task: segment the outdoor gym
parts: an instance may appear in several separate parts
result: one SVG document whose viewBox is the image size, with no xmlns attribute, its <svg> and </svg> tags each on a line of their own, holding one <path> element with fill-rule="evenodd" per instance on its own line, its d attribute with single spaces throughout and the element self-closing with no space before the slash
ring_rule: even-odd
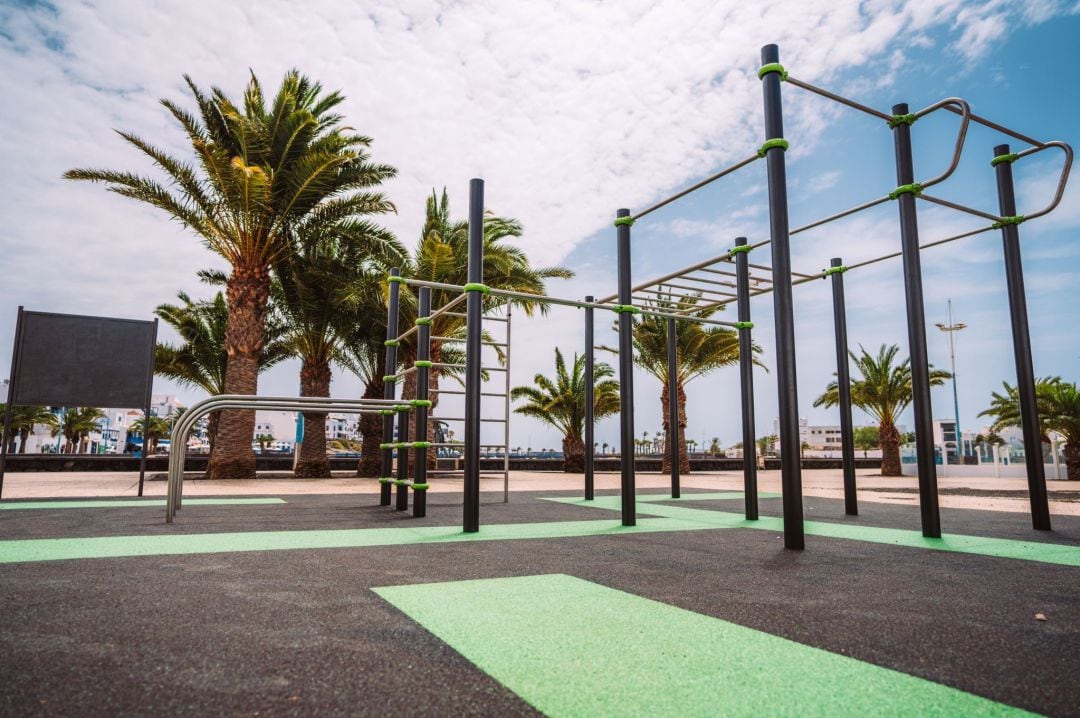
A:
<svg viewBox="0 0 1080 718">
<path fill-rule="evenodd" d="M 771 43 L 760 50 L 761 141 L 733 163 L 641 210 L 616 209 L 610 232 L 611 285 L 579 299 L 505 288 L 485 272 L 485 181 L 469 182 L 464 282 L 433 281 L 393 267 L 380 278 L 379 394 L 353 398 L 217 393 L 193 404 L 175 421 L 165 475 L 147 477 L 145 441 L 135 496 L 31 498 L 17 473 L 0 499 L 0 558 L 6 626 L 0 657 L 10 669 L 0 700 L 6 714 L 241 713 L 427 715 L 938 715 L 1075 714 L 1080 703 L 1075 677 L 1080 669 L 1080 516 L 1073 491 L 1047 485 L 1036 378 L 1021 250 L 1022 230 L 1062 205 L 1074 156 L 1067 142 L 1031 137 L 978 114 L 960 96 L 883 111 L 798 78 Z M 938 486 L 922 269 L 942 245 L 999 237 L 1027 479 L 999 491 Z M 715 401 L 740 419 L 742 451 L 738 471 L 681 473 L 678 441 L 667 441 L 671 472 L 645 473 L 635 464 L 635 326 L 644 317 L 666 324 L 668 426 L 679 428 L 677 326 L 693 323 L 737 332 L 739 386 Z M 1 492 L 14 409 L 22 405 L 121 406 L 139 409 L 149 427 L 158 323 L 25 311 L 19 307 L 0 460 Z M 917 482 L 904 501 L 873 470 L 857 469 L 845 274 L 885 262 L 903 281 Z M 189 440 L 208 416 L 251 410 L 354 415 L 379 422 L 378 477 L 298 481 L 203 481 L 187 465 Z M 530 330 L 514 313 L 521 302 L 580 310 L 579 350 L 583 352 L 584 474 L 572 479 L 511 470 L 512 364 Z M 802 91 L 875 120 L 894 151 L 896 182 L 850 208 L 791 227 L 786 155 L 800 140 L 785 130 L 784 95 Z M 633 266 L 634 231 L 656 212 L 720 181 L 737 191 L 764 163 L 768 236 L 733 236 L 719 256 L 686 256 L 691 264 L 649 279 Z M 832 493 L 802 468 L 795 309 L 799 286 L 825 281 L 831 288 L 841 452 Z M 896 251 L 851 263 L 824 250 L 816 265 L 793 267 L 792 248 L 803 233 L 889 203 L 897 206 Z M 601 472 L 596 455 L 596 321 L 613 318 L 617 334 L 619 474 Z M 934 175 L 913 168 L 918 122 L 939 112 L 955 118 L 955 134 Z M 1060 167 L 1039 207 L 1018 204 L 1013 167 L 1049 150 L 1060 154 Z M 973 207 L 948 197 L 963 160 L 982 163 L 998 194 Z M 777 383 L 777 407 L 755 404 L 755 336 L 772 332 L 769 380 Z M 762 410 L 778 417 L 779 471 L 761 471 L 757 447 Z M 970 228 L 942 237 L 918 216 L 925 203 L 953 210 L 973 221 Z M 49 360 L 71 348 L 87 359 L 77 375 Z M 973 124 L 1000 135 L 993 146 L 969 147 Z M 752 310 L 755 296 L 772 299 L 771 322 Z M 434 435 L 435 424 L 459 427 L 461 442 Z M 119 346 L 130 360 L 120 373 L 111 367 Z M 440 396 L 460 397 L 462 412 L 440 404 Z M 439 451 L 460 452 L 448 468 Z"/>
</svg>

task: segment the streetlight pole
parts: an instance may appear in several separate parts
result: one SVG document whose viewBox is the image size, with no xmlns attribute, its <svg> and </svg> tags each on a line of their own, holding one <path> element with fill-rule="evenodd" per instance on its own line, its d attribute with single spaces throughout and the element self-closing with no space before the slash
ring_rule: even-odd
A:
<svg viewBox="0 0 1080 718">
<path fill-rule="evenodd" d="M 954 336 L 956 332 L 966 328 L 967 324 L 959 322 L 953 323 L 951 299 L 948 299 L 948 309 L 947 324 L 935 323 L 938 329 L 948 334 L 950 351 L 952 380 L 954 399 L 954 415 L 955 419 L 954 428 L 958 461 L 962 463 L 964 454 L 962 434 L 960 429 L 955 354 Z"/>
</svg>

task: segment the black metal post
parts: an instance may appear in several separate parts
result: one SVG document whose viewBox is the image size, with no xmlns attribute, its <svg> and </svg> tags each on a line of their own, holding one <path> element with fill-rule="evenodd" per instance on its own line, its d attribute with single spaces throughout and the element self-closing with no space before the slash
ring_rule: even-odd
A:
<svg viewBox="0 0 1080 718">
<path fill-rule="evenodd" d="M 413 516 L 419 518 L 426 516 L 427 476 L 428 446 L 428 408 L 430 404 L 429 390 L 430 362 L 430 340 L 431 328 L 429 316 L 431 312 L 431 290 L 427 287 L 420 287 L 418 301 L 416 383 L 416 441 L 420 443 L 414 453 Z"/>
<path fill-rule="evenodd" d="M 147 378 L 144 418 L 143 449 L 141 453 L 138 489 L 137 496 L 143 496 L 148 444 L 148 437 L 152 399 L 152 389 L 155 363 L 154 358 L 156 350 L 156 339 L 158 327 L 158 319 L 154 318 L 150 350 L 150 359 Z"/>
<path fill-rule="evenodd" d="M 396 487 L 395 496 L 395 510 L 400 511 L 408 510 L 409 450 L 410 433 L 409 428 L 410 411 L 399 411 L 397 415 L 397 430 L 398 440 L 396 477 L 393 483 Z"/>
<path fill-rule="evenodd" d="M 781 456 L 781 475 L 785 548 L 802 550 L 805 546 L 803 522 L 799 418 L 797 391 L 789 226 L 786 180 L 785 144 L 770 141 L 783 140 L 783 119 L 781 90 L 782 74 L 776 70 L 762 75 L 765 119 L 765 159 L 767 167 L 775 326 L 779 407 L 779 436 Z M 771 44 L 761 48 L 762 65 L 779 65 L 778 46 Z"/>
<path fill-rule="evenodd" d="M 1006 221 L 1001 227 L 1004 250 L 1006 276 L 1017 378 L 1017 382 L 1033 528 L 1037 530 L 1051 530 L 1051 526 L 1035 388 L 1035 384 L 1018 225 Z M 995 164 L 1000 210 L 1002 217 L 1015 217 L 1016 207 L 1011 161 L 1000 161 Z M 1010 145 L 1005 144 L 994 147 L 994 157 L 1010 155 Z"/>
<path fill-rule="evenodd" d="M 907 313 L 910 360 L 922 530 L 924 537 L 940 537 L 941 533 L 933 436 L 933 426 L 926 337 L 916 202 L 916 193 L 911 144 L 910 125 L 904 122 L 896 122 L 893 131 L 898 187 L 896 196 L 899 208 L 904 279 Z M 910 112 L 905 102 L 892 106 L 893 115 L 906 115 Z"/>
<path fill-rule="evenodd" d="M 676 320 L 672 318 L 667 318 L 667 350 L 668 390 L 669 394 L 668 409 L 669 417 L 668 448 L 671 464 L 671 498 L 680 498 L 680 446 L 682 438 L 679 425 L 678 392 L 677 361 L 677 348 L 676 344 L 677 334 Z"/>
<path fill-rule="evenodd" d="M 18 359 L 21 347 L 24 307 L 19 305 L 17 312 L 17 316 L 8 387 L 5 410 L 3 420 L 3 425 L 0 429 L 0 466 L 0 496 L 2 496 L 3 485 L 8 449 L 12 411 L 17 369 Z"/>
<path fill-rule="evenodd" d="M 736 254 L 736 265 L 737 319 L 739 323 L 739 357 L 741 394 L 745 516 L 747 520 L 755 520 L 759 519 L 758 504 L 757 469 L 753 377 L 753 347 L 751 330 L 753 326 L 751 319 L 750 304 L 749 270 L 747 253 L 750 249 L 743 249 Z M 748 247 L 747 237 L 738 237 L 735 241 L 736 247 Z"/>
<path fill-rule="evenodd" d="M 636 525 L 635 466 L 633 380 L 633 344 L 632 335 L 634 324 L 631 312 L 632 301 L 630 227 L 632 223 L 629 209 L 618 209 L 616 222 L 618 257 L 618 296 L 620 308 L 618 315 L 619 350 L 620 421 L 621 514 L 624 527 Z"/>
<path fill-rule="evenodd" d="M 585 387 L 584 408 L 585 478 L 585 500 L 594 500 L 594 472 L 595 468 L 594 455 L 595 432 L 594 419 L 595 394 L 594 377 L 594 311 L 592 307 L 585 307 Z M 594 296 L 585 296 L 585 301 L 589 303 L 594 302 Z"/>
<path fill-rule="evenodd" d="M 845 301 L 843 279 L 844 267 L 840 258 L 832 258 L 830 265 L 832 270 L 831 281 L 834 315 L 834 329 L 836 348 L 839 403 L 841 435 L 841 447 L 845 508 L 846 515 L 858 515 L 852 413 Z"/>
<path fill-rule="evenodd" d="M 483 294 L 480 288 L 468 291 L 466 312 L 467 318 L 465 372 L 464 483 L 463 532 L 477 532 L 479 528 L 480 483 L 479 479 L 481 428 L 482 336 Z M 483 241 L 484 181 L 480 179 L 471 179 L 470 186 L 468 230 L 468 260 L 467 277 L 470 284 L 483 285 Z"/>
<path fill-rule="evenodd" d="M 385 359 L 385 369 L 383 399 L 394 399 L 396 394 L 396 379 L 392 375 L 396 374 L 397 360 L 397 350 L 394 341 L 398 335 L 400 287 L 399 282 L 391 279 L 389 283 L 389 289 Z M 381 448 L 380 479 L 380 505 L 388 507 L 391 503 L 391 490 L 393 466 L 393 448 Z M 384 409 L 382 445 L 388 447 L 394 440 L 394 414 L 388 409 Z M 390 273 L 391 278 L 401 277 L 399 268 L 391 268 Z"/>
</svg>

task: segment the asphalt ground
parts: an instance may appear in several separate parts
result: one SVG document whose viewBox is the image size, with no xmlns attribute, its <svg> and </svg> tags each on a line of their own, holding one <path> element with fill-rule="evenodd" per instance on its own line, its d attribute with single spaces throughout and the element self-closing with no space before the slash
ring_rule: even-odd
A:
<svg viewBox="0 0 1080 718">
<path fill-rule="evenodd" d="M 541 574 L 565 574 L 924 678 L 1004 703 L 1050 715 L 1080 715 L 1080 571 L 1076 567 L 808 535 L 805 552 L 785 551 L 780 534 L 764 530 L 716 529 L 575 537 L 45 561 L 0 565 L 0 667 L 0 713 L 7 715 L 534 715 L 529 705 L 370 590 L 376 587 Z M 432 494 L 427 519 L 416 520 L 365 495 L 288 496 L 283 505 L 187 506 L 169 527 L 159 507 L 0 511 L 0 540 L 460 525 L 460 498 L 452 494 Z M 1022 514 L 941 509 L 945 532 L 1080 546 L 1080 518 L 1056 517 L 1054 533 L 1036 533 Z M 545 493 L 514 493 L 508 505 L 496 494 L 484 494 L 480 520 L 488 525 L 618 518 L 611 510 L 544 501 Z M 806 519 L 918 530 L 918 507 L 862 503 L 860 517 L 843 517 L 841 500 L 807 498 Z M 683 502 L 679 506 L 740 513 L 742 498 Z M 779 498 L 761 499 L 762 515 L 780 515 Z M 860 686 L 834 685 L 836 692 L 858 691 Z M 766 694 L 760 712 L 769 714 Z"/>
</svg>

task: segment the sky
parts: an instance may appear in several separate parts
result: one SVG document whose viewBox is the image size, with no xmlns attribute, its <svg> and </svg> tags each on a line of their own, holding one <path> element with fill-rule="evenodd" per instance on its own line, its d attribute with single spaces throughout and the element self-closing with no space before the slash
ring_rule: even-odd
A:
<svg viewBox="0 0 1080 718">
<path fill-rule="evenodd" d="M 399 170 L 384 189 L 398 209 L 383 221 L 410 247 L 419 237 L 426 195 L 447 186 L 455 216 L 465 216 L 469 178 L 484 177 L 488 209 L 523 221 L 521 244 L 535 264 L 560 264 L 576 271 L 575 279 L 550 282 L 549 294 L 574 298 L 615 292 L 615 209 L 639 210 L 748 155 L 764 141 L 759 47 L 776 42 L 790 74 L 887 112 L 900 101 L 919 109 L 945 97 L 962 96 L 979 113 L 1039 138 L 1077 143 L 1080 89 L 1070 73 L 1080 62 L 1080 2 L 982 0 L 702 2 L 399 2 L 37 1 L 0 0 L 0 212 L 0 374 L 7 376 L 16 308 L 146 319 L 180 290 L 206 297 L 195 271 L 224 265 L 190 233 L 153 210 L 89 185 L 61 180 L 64 170 L 83 165 L 153 173 L 147 161 L 112 132 L 126 129 L 182 156 L 185 137 L 157 101 L 165 97 L 190 106 L 182 76 L 237 96 L 253 71 L 269 89 L 292 67 L 345 94 L 347 124 L 374 138 L 372 157 Z M 990 232 L 923 252 L 929 360 L 948 369 L 948 337 L 936 329 L 952 299 L 955 320 L 969 325 L 955 337 L 961 427 L 979 427 L 992 391 L 1015 379 L 1000 235 Z M 885 194 L 896 185 L 891 133 L 883 123 L 788 85 L 783 88 L 792 227 Z M 759 242 L 768 232 L 764 163 L 755 163 L 639 221 L 633 228 L 633 280 L 642 281 L 724 252 L 740 234 Z M 1080 380 L 1080 336 L 1073 323 L 1080 307 L 1080 193 L 1074 180 L 1056 213 L 1020 227 L 1036 375 Z M 836 412 L 811 406 L 836 371 L 829 282 L 813 282 L 794 289 L 800 414 L 814 424 L 838 424 Z M 899 250 L 896 205 L 890 203 L 792 238 L 793 268 L 811 274 L 839 256 L 848 264 Z M 900 261 L 891 260 L 845 274 L 851 347 L 897 343 L 908 354 Z M 558 307 L 542 318 L 514 317 L 511 382 L 525 385 L 536 372 L 552 373 L 554 347 L 582 352 L 582 312 Z M 740 439 L 738 373 L 732 366 L 688 385 L 688 438 L 731 445 Z M 1007 139 L 973 125 L 957 171 L 936 195 L 996 213 L 991 148 Z M 751 302 L 764 364 L 755 377 L 758 433 L 769 433 L 777 409 L 771 300 L 765 295 Z M 925 180 L 947 167 L 959 120 L 943 111 L 913 125 L 916 176 Z M 1020 213 L 1046 205 L 1061 169 L 1061 157 L 1050 151 L 1015 165 Z M 920 202 L 920 234 L 924 242 L 982 226 L 980 220 Z M 661 426 L 660 383 L 639 372 L 635 377 L 637 432 L 654 432 Z M 558 447 L 557 432 L 520 416 L 511 422 L 512 446 Z M 296 394 L 299 365 L 289 361 L 262 375 L 261 394 Z M 933 391 L 934 418 L 953 418 L 951 386 Z M 338 370 L 333 395 L 359 396 L 359 381 Z M 615 444 L 619 429 L 614 418 L 599 423 L 596 441 Z M 158 379 L 154 390 L 197 401 L 199 394 Z M 597 343 L 615 344 L 607 316 L 599 315 Z M 769 265 L 767 247 L 751 256 Z"/>
</svg>

